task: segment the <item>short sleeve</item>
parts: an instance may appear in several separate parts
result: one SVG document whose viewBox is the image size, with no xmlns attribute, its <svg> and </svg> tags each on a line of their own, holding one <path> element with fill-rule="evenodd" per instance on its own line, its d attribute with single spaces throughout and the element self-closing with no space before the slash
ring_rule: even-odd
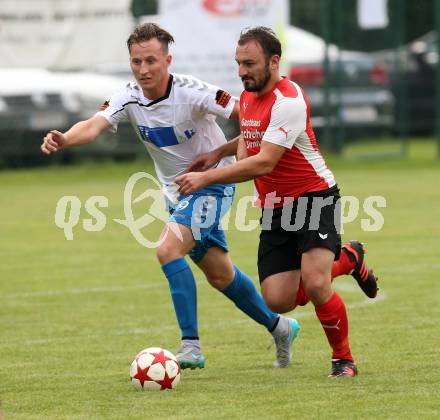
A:
<svg viewBox="0 0 440 420">
<path fill-rule="evenodd" d="M 228 119 L 233 111 L 235 103 L 238 101 L 238 98 L 233 97 L 230 93 L 222 89 L 212 85 L 211 84 L 211 88 L 205 92 L 204 105 L 209 113 L 218 116 Z"/>
<path fill-rule="evenodd" d="M 213 114 L 213 115 L 228 119 L 233 111 L 235 103 L 238 99 L 219 87 L 200 80 L 188 75 L 175 75 L 175 81 L 178 87 L 184 87 L 188 88 L 187 93 L 191 98 L 191 102 L 197 109 L 199 113 L 206 114 Z"/>
<path fill-rule="evenodd" d="M 110 131 L 115 132 L 117 131 L 118 125 L 121 121 L 124 121 L 128 119 L 126 108 L 127 103 L 129 103 L 129 99 L 127 94 L 125 91 L 121 91 L 111 96 L 107 101 L 102 104 L 99 111 L 94 115 L 99 115 L 105 118 L 112 126 Z"/>
<path fill-rule="evenodd" d="M 265 132 L 262 140 L 279 145 L 286 148 L 291 149 L 299 135 L 306 129 L 307 115 L 307 107 L 305 102 L 301 96 L 295 98 L 287 97 L 283 97 L 277 100 L 273 106 L 269 125 Z"/>
</svg>

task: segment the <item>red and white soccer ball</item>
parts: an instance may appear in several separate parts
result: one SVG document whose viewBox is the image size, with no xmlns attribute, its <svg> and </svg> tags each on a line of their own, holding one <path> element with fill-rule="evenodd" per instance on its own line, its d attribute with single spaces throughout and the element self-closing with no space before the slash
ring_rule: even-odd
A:
<svg viewBox="0 0 440 420">
<path fill-rule="evenodd" d="M 139 390 L 161 390 L 174 389 L 178 384 L 180 380 L 180 366 L 175 356 L 170 351 L 157 347 L 151 347 L 143 350 L 137 354 L 131 365 L 130 372 L 131 381 L 134 387 Z"/>
</svg>

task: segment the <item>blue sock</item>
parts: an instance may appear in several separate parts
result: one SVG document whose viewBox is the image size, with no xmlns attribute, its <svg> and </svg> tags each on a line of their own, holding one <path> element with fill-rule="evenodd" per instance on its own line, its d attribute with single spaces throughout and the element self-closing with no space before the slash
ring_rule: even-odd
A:
<svg viewBox="0 0 440 420">
<path fill-rule="evenodd" d="M 270 331 L 272 331 L 278 320 L 279 315 L 273 312 L 268 308 L 263 299 L 256 289 L 253 283 L 249 277 L 234 266 L 235 276 L 230 285 L 222 291 L 237 307 L 258 323 L 262 324 Z"/>
<path fill-rule="evenodd" d="M 182 339 L 198 339 L 197 301 L 197 294 L 195 280 L 192 272 L 188 264 L 184 258 L 179 258 L 163 265 L 162 268 L 168 280 L 171 294 L 178 323 L 182 333 Z"/>
</svg>

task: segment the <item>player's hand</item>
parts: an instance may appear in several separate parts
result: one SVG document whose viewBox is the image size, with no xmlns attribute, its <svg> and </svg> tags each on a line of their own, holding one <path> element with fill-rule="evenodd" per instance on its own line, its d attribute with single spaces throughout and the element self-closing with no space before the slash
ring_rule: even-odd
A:
<svg viewBox="0 0 440 420">
<path fill-rule="evenodd" d="M 192 193 L 201 189 L 210 184 L 206 173 L 200 172 L 190 172 L 179 176 L 175 179 L 175 183 L 179 185 L 179 194 L 186 195 Z"/>
<path fill-rule="evenodd" d="M 58 151 L 67 144 L 67 140 L 64 134 L 56 130 L 52 130 L 43 138 L 43 142 L 40 148 L 43 153 L 49 155 Z"/>
<path fill-rule="evenodd" d="M 199 155 L 193 160 L 185 171 L 185 173 L 194 172 L 200 172 L 205 171 L 211 168 L 217 164 L 222 157 L 214 150 L 213 151 L 205 153 Z"/>
</svg>

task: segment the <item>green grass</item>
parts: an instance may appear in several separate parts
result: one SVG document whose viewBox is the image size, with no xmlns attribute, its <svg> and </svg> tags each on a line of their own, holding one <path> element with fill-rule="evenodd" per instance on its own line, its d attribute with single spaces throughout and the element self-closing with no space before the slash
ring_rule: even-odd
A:
<svg viewBox="0 0 440 420">
<path fill-rule="evenodd" d="M 0 402 L 4 417 L 8 419 L 226 419 L 338 419 L 371 418 L 377 419 L 438 418 L 440 373 L 439 327 L 440 313 L 440 231 L 439 216 L 440 194 L 440 167 L 434 142 L 411 143 L 408 158 L 343 161 L 336 157 L 328 158 L 344 194 L 357 196 L 361 202 L 370 195 L 383 195 L 388 207 L 381 209 L 386 223 L 380 232 L 362 232 L 360 220 L 366 213 L 345 227 L 344 239 L 358 238 L 368 243 L 368 259 L 381 279 L 380 299 L 368 302 L 350 277 L 337 279 L 335 284 L 349 307 L 351 346 L 359 366 L 359 376 L 353 380 L 332 381 L 328 378 L 330 351 L 311 305 L 293 312 L 302 324 L 301 335 L 296 343 L 294 364 L 283 370 L 272 369 L 274 349 L 266 350 L 270 335 L 239 312 L 221 294 L 210 288 L 198 272 L 200 333 L 208 364 L 204 370 L 184 371 L 178 389 L 170 392 L 135 392 L 128 379 L 128 367 L 137 351 L 148 346 L 162 346 L 173 351 L 178 347 L 179 335 L 167 287 L 153 250 L 141 247 L 126 228 L 113 222 L 112 218 L 123 218 L 123 189 L 128 177 L 136 171 L 152 169 L 143 163 L 88 165 L 0 173 L 1 210 L 0 227 Z M 105 195 L 109 200 L 106 228 L 100 232 L 87 232 L 79 225 L 74 228 L 74 241 L 66 241 L 63 232 L 53 224 L 56 203 L 63 195 L 77 195 L 83 203 L 91 195 Z M 242 233 L 231 228 L 227 233 L 234 262 L 256 279 L 256 254 L 258 231 Z M 153 240 L 160 230 L 160 223 L 154 223 L 146 234 Z M 250 183 L 239 186 L 239 195 L 252 193 Z M 135 212 L 142 215 L 141 202 Z M 89 217 L 82 207 L 81 218 Z M 250 216 L 256 218 L 258 213 L 254 208 Z"/>
</svg>

